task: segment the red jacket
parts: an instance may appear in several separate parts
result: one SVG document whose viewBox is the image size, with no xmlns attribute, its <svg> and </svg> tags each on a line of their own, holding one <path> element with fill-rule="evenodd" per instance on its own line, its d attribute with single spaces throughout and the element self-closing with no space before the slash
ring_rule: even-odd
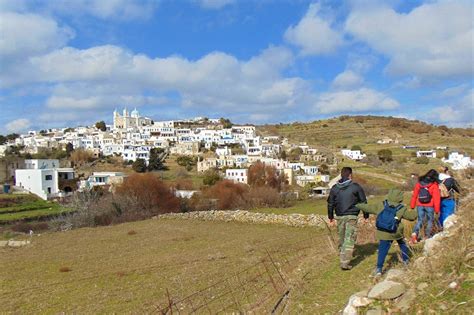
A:
<svg viewBox="0 0 474 315">
<path fill-rule="evenodd" d="M 420 202 L 418 199 L 418 195 L 421 187 L 422 187 L 420 183 L 418 182 L 415 186 L 413 192 L 410 205 L 412 209 L 416 206 L 422 206 L 433 207 L 436 214 L 440 212 L 440 194 L 439 187 L 437 182 L 433 182 L 426 185 L 428 188 L 428 190 L 432 197 L 430 202 L 425 204 Z"/>
</svg>

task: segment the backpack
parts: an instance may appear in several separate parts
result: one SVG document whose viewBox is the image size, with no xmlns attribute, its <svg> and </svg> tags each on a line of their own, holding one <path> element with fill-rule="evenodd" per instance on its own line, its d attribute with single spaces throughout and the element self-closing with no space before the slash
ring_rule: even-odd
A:
<svg viewBox="0 0 474 315">
<path fill-rule="evenodd" d="M 432 198 L 431 194 L 430 194 L 428 186 L 421 186 L 418 195 L 418 199 L 420 203 L 425 204 L 430 202 Z"/>
<path fill-rule="evenodd" d="M 397 212 L 404 207 L 401 203 L 395 207 L 390 205 L 386 199 L 383 203 L 384 207 L 382 211 L 377 215 L 376 222 L 376 227 L 378 230 L 390 233 L 394 233 L 397 231 L 401 218 L 398 218 L 396 215 Z"/>
<path fill-rule="evenodd" d="M 439 184 L 440 196 L 442 198 L 450 197 L 450 191 L 445 184 L 446 179 Z"/>
</svg>

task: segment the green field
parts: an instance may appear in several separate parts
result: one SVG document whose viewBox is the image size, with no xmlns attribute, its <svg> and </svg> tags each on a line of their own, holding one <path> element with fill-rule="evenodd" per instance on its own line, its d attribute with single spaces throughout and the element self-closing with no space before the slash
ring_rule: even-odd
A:
<svg viewBox="0 0 474 315">
<path fill-rule="evenodd" d="M 17 249 L 0 249 L 0 280 L 0 303 L 3 312 L 28 313 L 150 313 L 167 303 L 167 289 L 171 298 L 176 301 L 208 287 L 183 304 L 196 306 L 205 298 L 211 313 L 217 311 L 223 305 L 230 305 L 229 311 L 247 310 L 251 309 L 267 313 L 279 298 L 278 294 L 271 294 L 266 302 L 258 306 L 251 301 L 258 301 L 267 292 L 273 293 L 273 286 L 280 275 L 265 272 L 265 268 L 271 269 L 274 262 L 279 267 L 287 284 L 300 281 L 305 276 L 305 286 L 292 288 L 295 304 L 291 309 L 306 313 L 334 313 L 341 309 L 352 292 L 362 289 L 369 283 L 368 275 L 375 260 L 374 247 L 365 245 L 359 248 L 356 266 L 349 274 L 338 269 L 338 257 L 328 243 L 327 230 L 312 228 L 296 228 L 280 226 L 164 219 L 143 221 L 107 227 L 81 229 L 65 232 L 49 233 L 33 238 L 33 246 Z M 242 286 L 235 294 L 229 294 L 221 281 L 237 274 Z M 255 278 L 252 270 L 261 264 L 270 254 L 273 260 L 272 264 L 268 261 Z M 248 297 L 239 296 L 243 292 L 250 292 Z M 229 279 L 228 286 L 236 285 L 236 277 L 233 284 Z M 325 290 L 318 290 L 323 285 Z"/>
<path fill-rule="evenodd" d="M 69 210 L 55 202 L 45 201 L 31 194 L 0 194 L 0 223 L 8 223 L 21 220 L 31 220 L 38 219 L 62 213 Z"/>
</svg>

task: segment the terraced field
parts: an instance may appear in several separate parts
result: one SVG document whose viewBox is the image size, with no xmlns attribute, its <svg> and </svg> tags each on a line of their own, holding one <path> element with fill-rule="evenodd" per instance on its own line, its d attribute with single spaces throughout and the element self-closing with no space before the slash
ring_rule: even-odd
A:
<svg viewBox="0 0 474 315">
<path fill-rule="evenodd" d="M 39 219 L 68 211 L 68 209 L 62 207 L 56 202 L 45 201 L 31 194 L 0 194 L 0 224 L 10 223 L 15 221 Z"/>
</svg>

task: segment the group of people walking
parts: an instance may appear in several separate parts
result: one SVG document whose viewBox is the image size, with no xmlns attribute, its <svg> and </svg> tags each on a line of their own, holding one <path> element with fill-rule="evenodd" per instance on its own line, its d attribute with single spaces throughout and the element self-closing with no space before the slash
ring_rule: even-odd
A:
<svg viewBox="0 0 474 315">
<path fill-rule="evenodd" d="M 403 263 L 408 264 L 409 258 L 409 248 L 404 237 L 404 226 L 400 220 L 404 219 L 417 222 L 411 235 L 410 242 L 413 244 L 432 236 L 435 226 L 439 231 L 443 226 L 445 219 L 455 212 L 456 205 L 455 192 L 459 193 L 460 189 L 456 181 L 449 173 L 448 168 L 444 167 L 439 172 L 432 169 L 418 179 L 413 191 L 410 204 L 410 210 L 403 202 L 404 193 L 398 189 L 390 189 L 383 203 L 368 202 L 365 193 L 361 186 L 352 180 L 352 169 L 344 166 L 341 171 L 341 178 L 331 189 L 328 199 L 328 217 L 331 226 L 337 223 L 339 238 L 340 266 L 343 271 L 352 269 L 351 263 L 357 236 L 357 223 L 359 212 L 363 212 L 364 222 L 367 222 L 370 214 L 376 215 L 376 237 L 379 242 L 377 263 L 374 275 L 381 276 L 384 262 L 393 241 L 397 241 L 400 248 Z M 435 223 L 435 214 L 439 216 Z M 422 234 L 423 224 L 426 228 Z"/>
</svg>

